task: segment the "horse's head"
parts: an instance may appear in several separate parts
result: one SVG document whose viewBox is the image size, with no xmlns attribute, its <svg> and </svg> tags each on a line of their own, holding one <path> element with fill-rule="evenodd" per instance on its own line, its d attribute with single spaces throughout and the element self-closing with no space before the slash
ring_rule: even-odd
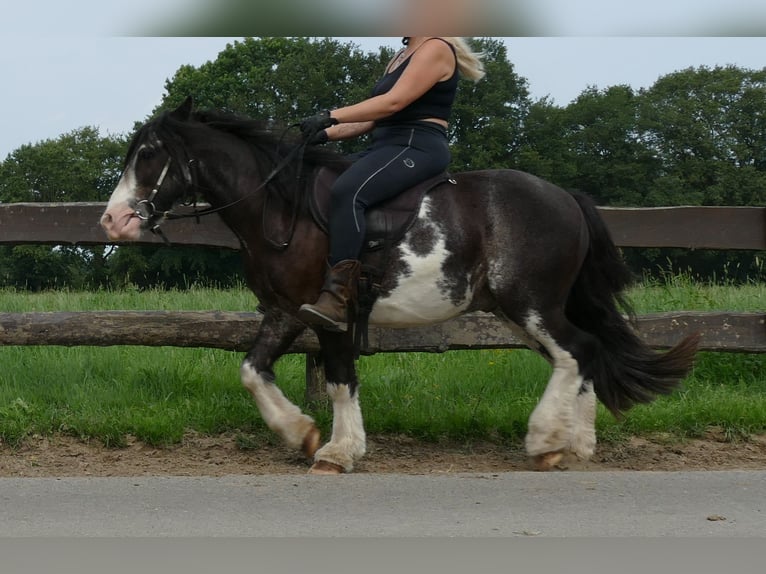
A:
<svg viewBox="0 0 766 574">
<path fill-rule="evenodd" d="M 180 107 L 145 124 L 135 135 L 129 147 L 122 176 L 111 196 L 100 222 L 110 240 L 137 240 L 146 229 L 153 229 L 168 210 L 187 196 L 192 185 L 189 162 L 178 143 L 178 138 L 167 127 L 167 123 L 188 121 L 193 103 L 189 97 Z"/>
</svg>

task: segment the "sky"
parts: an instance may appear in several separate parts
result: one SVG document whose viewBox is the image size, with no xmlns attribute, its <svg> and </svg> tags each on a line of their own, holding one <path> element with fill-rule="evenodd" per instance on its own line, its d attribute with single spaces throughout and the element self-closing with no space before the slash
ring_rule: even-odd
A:
<svg viewBox="0 0 766 574">
<path fill-rule="evenodd" d="M 140 33 L 152 23 L 162 32 L 162 22 L 178 21 L 179 10 L 188 0 L 134 0 L 130 3 L 112 3 L 101 0 L 71 0 L 64 2 L 29 0 L 7 6 L 0 26 L 0 161 L 23 144 L 36 143 L 87 126 L 98 127 L 102 135 L 128 133 L 136 122 L 145 120 L 162 99 L 165 84 L 184 63 L 198 66 L 217 57 L 218 53 L 240 36 L 215 37 L 179 35 L 170 29 L 169 35 L 149 37 Z M 727 36 L 715 32 L 714 21 L 757 21 L 766 11 L 762 1 L 728 0 L 725 13 L 719 0 L 644 0 L 641 11 L 620 2 L 599 0 L 562 1 L 536 0 L 533 12 L 517 12 L 532 32 L 547 32 L 533 37 L 502 37 L 517 73 L 526 79 L 533 100 L 548 96 L 558 105 L 566 105 L 589 86 L 601 88 L 623 83 L 637 89 L 651 86 L 660 76 L 689 67 L 733 64 L 744 68 L 761 69 L 766 65 L 766 37 Z M 373 52 L 381 45 L 400 47 L 400 36 L 333 36 Z M 525 0 L 503 0 L 516 6 L 524 5 Z M 484 6 L 497 0 L 471 0 Z M 348 0 L 326 0 L 331 6 Z M 719 26 L 718 30 L 731 34 L 731 28 Z M 355 0 L 370 9 L 377 5 Z M 259 0 L 248 0 L 248 6 L 258 5 Z M 347 31 L 350 26 L 336 26 L 339 31 Z M 208 0 L 191 0 L 203 6 Z M 695 35 L 708 30 L 713 35 Z M 280 0 L 288 3 L 306 0 Z M 260 33 L 254 24 L 253 35 Z"/>
</svg>

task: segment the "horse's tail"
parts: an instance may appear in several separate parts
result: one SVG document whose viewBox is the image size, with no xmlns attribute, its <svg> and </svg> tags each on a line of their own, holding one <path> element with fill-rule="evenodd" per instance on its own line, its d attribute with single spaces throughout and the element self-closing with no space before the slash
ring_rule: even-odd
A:
<svg viewBox="0 0 766 574">
<path fill-rule="evenodd" d="M 617 417 L 636 403 L 649 403 L 658 395 L 670 394 L 692 368 L 699 340 L 699 334 L 689 336 L 665 353 L 656 352 L 643 342 L 633 328 L 634 315 L 624 296 L 624 290 L 631 284 L 632 276 L 611 238 L 610 234 L 593 201 L 583 194 L 573 193 L 587 223 L 590 244 L 583 264 L 567 301 L 566 314 L 571 322 L 594 337 L 596 344 L 590 364 L 581 366 L 585 378 L 593 381 L 595 393 L 601 402 Z M 627 320 L 620 311 L 620 307 L 628 314 Z"/>
</svg>

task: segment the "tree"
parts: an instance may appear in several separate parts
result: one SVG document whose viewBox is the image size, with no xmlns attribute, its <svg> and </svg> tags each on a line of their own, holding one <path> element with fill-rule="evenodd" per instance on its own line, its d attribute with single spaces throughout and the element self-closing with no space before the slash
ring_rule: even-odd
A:
<svg viewBox="0 0 766 574">
<path fill-rule="evenodd" d="M 766 205 L 766 118 L 766 70 L 752 71 L 729 67 L 688 69 L 661 77 L 651 88 L 636 92 L 625 86 L 614 86 L 601 90 L 588 88 L 573 102 L 564 108 L 558 108 L 543 100 L 532 105 L 525 124 L 525 139 L 520 156 L 521 168 L 540 175 L 567 188 L 578 188 L 594 196 L 600 204 L 633 206 L 690 205 Z M 720 269 L 738 270 L 738 278 L 763 276 L 756 259 L 764 254 L 697 252 L 664 249 L 660 250 L 627 250 L 626 255 L 636 271 L 669 266 L 710 277 Z"/>
<path fill-rule="evenodd" d="M 108 198 L 119 179 L 127 142 L 123 137 L 102 137 L 96 127 L 83 127 L 58 137 L 32 145 L 25 145 L 12 152 L 0 165 L 0 201 L 10 202 L 103 201 Z"/>
<path fill-rule="evenodd" d="M 0 202 L 49 202 L 104 201 L 109 197 L 119 178 L 127 141 L 121 137 L 101 137 L 97 128 L 83 127 L 51 140 L 47 140 L 34 145 L 25 145 L 12 152 L 0 165 Z M 0 284 L 36 290 L 67 285 L 78 288 L 102 284 L 106 279 L 106 264 L 103 248 L 85 248 L 22 245 L 0 247 Z"/>
<path fill-rule="evenodd" d="M 185 289 L 193 285 L 228 287 L 241 282 L 241 253 L 229 249 L 171 246 L 144 246 L 127 245 L 118 247 L 108 260 L 109 285 L 121 287 L 128 285 L 140 288 L 158 287 L 168 289 Z"/>
<path fill-rule="evenodd" d="M 182 66 L 165 86 L 167 93 L 158 109 L 173 109 L 189 95 L 193 96 L 197 106 L 222 110 L 273 122 L 277 125 L 286 125 L 320 110 L 351 104 L 369 96 L 370 90 L 392 56 L 392 50 L 382 47 L 378 53 L 364 53 L 352 43 L 342 43 L 328 38 L 317 40 L 306 38 L 246 38 L 228 45 L 215 60 L 198 67 Z"/>
<path fill-rule="evenodd" d="M 641 108 L 638 129 L 661 165 L 645 205 L 766 205 L 766 69 L 756 71 L 730 66 L 713 68 L 703 67 L 685 69 L 662 77 L 651 87 L 641 92 Z M 704 276 L 722 276 L 722 270 L 727 269 L 731 279 L 762 278 L 764 271 L 757 261 L 764 255 L 750 252 L 685 252 L 677 250 L 656 250 L 642 252 L 635 262 L 645 267 L 670 266 Z"/>
<path fill-rule="evenodd" d="M 547 97 L 532 103 L 525 119 L 522 135 L 522 142 L 518 157 L 518 168 L 564 187 L 571 187 L 576 180 L 577 170 L 575 153 L 567 137 L 568 130 L 565 110 L 555 105 Z"/>
<path fill-rule="evenodd" d="M 366 99 L 393 55 L 392 49 L 383 47 L 376 53 L 364 53 L 351 44 L 329 39 L 315 40 L 307 38 L 248 38 L 228 45 L 215 60 L 199 67 L 183 66 L 166 85 L 167 94 L 159 109 L 170 109 L 181 103 L 187 95 L 192 95 L 199 106 L 220 109 L 285 124 L 320 110 L 351 104 Z M 505 46 L 499 39 L 472 40 L 473 48 L 484 53 L 487 76 L 476 84 L 466 81 L 461 82 L 453 113 L 450 133 L 454 171 L 514 165 L 521 141 L 523 121 L 530 104 L 526 81 L 517 75 L 508 59 Z M 345 142 L 338 146 L 344 153 L 359 149 L 360 142 Z"/>
<path fill-rule="evenodd" d="M 726 66 L 712 68 L 691 68 L 662 77 L 649 89 L 642 91 L 639 129 L 648 145 L 661 163 L 661 172 L 655 184 L 654 204 L 743 205 L 766 205 L 766 192 L 761 184 L 766 166 L 766 69 L 755 71 Z"/>
<path fill-rule="evenodd" d="M 613 86 L 603 90 L 587 89 L 566 108 L 567 139 L 575 157 L 575 176 L 570 184 L 594 196 L 598 202 L 607 205 L 644 205 L 653 179 L 657 176 L 658 162 L 637 131 L 639 100 L 629 86 Z"/>
<path fill-rule="evenodd" d="M 593 196 L 598 203 L 606 205 L 643 205 L 650 192 L 650 185 L 658 173 L 659 163 L 641 137 L 637 127 L 640 102 L 633 90 L 627 86 L 613 86 L 602 90 L 587 88 L 574 101 L 564 108 L 559 108 L 544 100 L 534 103 L 525 122 L 525 140 L 521 155 L 523 168 L 548 179 L 566 188 L 579 189 Z"/>
<path fill-rule="evenodd" d="M 452 169 L 460 171 L 518 166 L 523 139 L 524 122 L 531 104 L 526 80 L 518 75 L 508 58 L 506 46 L 500 41 L 492 39 L 479 39 L 471 41 L 472 47 L 478 52 L 483 52 L 486 77 L 474 84 L 466 80 L 461 81 L 453 110 L 450 127 L 452 155 Z"/>
</svg>

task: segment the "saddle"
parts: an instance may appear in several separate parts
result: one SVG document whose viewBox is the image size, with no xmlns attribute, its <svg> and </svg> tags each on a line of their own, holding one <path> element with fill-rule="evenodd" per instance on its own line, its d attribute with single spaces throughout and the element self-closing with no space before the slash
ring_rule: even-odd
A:
<svg viewBox="0 0 766 574">
<path fill-rule="evenodd" d="M 365 254 L 382 248 L 389 244 L 398 243 L 412 226 L 424 197 L 430 191 L 442 183 L 455 183 L 446 171 L 418 184 L 389 200 L 366 210 L 366 233 L 362 256 L 363 264 Z M 321 167 L 316 172 L 313 188 L 309 196 L 309 210 L 316 223 L 327 234 L 328 226 L 331 187 L 340 173 L 326 167 Z"/>
</svg>

